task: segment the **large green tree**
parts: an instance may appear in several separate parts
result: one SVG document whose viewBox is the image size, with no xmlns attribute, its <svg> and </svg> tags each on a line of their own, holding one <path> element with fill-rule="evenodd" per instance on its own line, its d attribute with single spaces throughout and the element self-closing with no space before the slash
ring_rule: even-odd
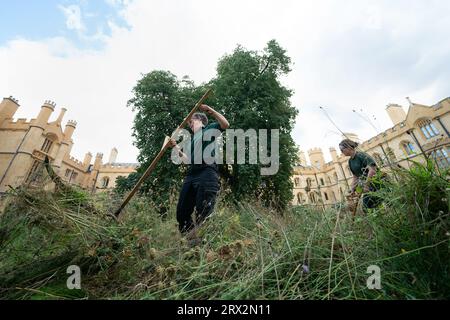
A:
<svg viewBox="0 0 450 320">
<path fill-rule="evenodd" d="M 277 174 L 270 176 L 261 176 L 260 171 L 262 164 L 224 165 L 219 168 L 225 180 L 226 186 L 231 192 L 231 199 L 238 201 L 249 197 L 261 199 L 264 204 L 283 209 L 292 199 L 292 167 L 296 159 L 296 148 L 291 135 L 297 111 L 290 103 L 292 92 L 281 84 L 280 78 L 290 72 L 290 59 L 276 41 L 271 40 L 263 52 L 250 51 L 238 46 L 232 54 L 224 56 L 218 63 L 217 76 L 206 85 L 196 86 L 186 78 L 180 81 L 172 73 L 165 71 L 152 71 L 139 80 L 133 91 L 134 96 L 128 103 L 136 113 L 133 130 L 136 145 L 140 151 L 138 161 L 142 164 L 137 173 L 128 178 L 118 180 L 118 190 L 128 190 L 148 166 L 159 151 L 166 135 L 170 135 L 188 113 L 197 100 L 204 92 L 206 87 L 213 87 L 214 96 L 206 102 L 227 117 L 232 128 L 245 130 L 250 129 L 276 129 L 280 129 L 280 166 Z M 170 163 L 169 151 L 158 165 L 156 171 L 148 178 L 142 190 L 148 193 L 164 213 L 170 191 L 180 186 L 184 172 L 183 168 Z"/>
<path fill-rule="evenodd" d="M 232 128 L 249 129 L 280 129 L 280 168 L 276 175 L 268 176 L 261 176 L 260 171 L 262 164 L 250 165 L 252 164 L 241 165 L 223 166 L 222 171 L 231 188 L 233 197 L 238 200 L 248 196 L 260 198 L 266 204 L 282 209 L 292 200 L 292 183 L 290 179 L 297 152 L 295 144 L 291 137 L 297 111 L 290 103 L 292 92 L 281 84 L 280 78 L 290 72 L 290 59 L 275 40 L 271 40 L 262 53 L 247 50 L 239 45 L 232 54 L 224 56 L 218 63 L 216 78 L 211 81 L 215 91 L 216 103 L 228 118 Z"/>
</svg>

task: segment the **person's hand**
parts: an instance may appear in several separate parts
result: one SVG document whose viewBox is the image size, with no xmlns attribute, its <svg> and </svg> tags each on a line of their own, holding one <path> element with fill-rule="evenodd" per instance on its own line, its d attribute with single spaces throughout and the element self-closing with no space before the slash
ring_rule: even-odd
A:
<svg viewBox="0 0 450 320">
<path fill-rule="evenodd" d="M 210 115 L 212 115 L 214 110 L 210 107 L 207 105 L 203 104 L 198 108 L 202 111 Z"/>
<path fill-rule="evenodd" d="M 170 138 L 168 142 L 169 147 L 173 148 L 177 146 L 177 144 L 175 140 L 171 138 Z"/>
</svg>

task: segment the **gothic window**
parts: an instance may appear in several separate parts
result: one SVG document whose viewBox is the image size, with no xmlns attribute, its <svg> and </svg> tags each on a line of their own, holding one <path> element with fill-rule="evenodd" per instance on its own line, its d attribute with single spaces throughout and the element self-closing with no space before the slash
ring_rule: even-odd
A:
<svg viewBox="0 0 450 320">
<path fill-rule="evenodd" d="M 414 145 L 410 142 L 409 141 L 405 141 L 401 143 L 401 146 L 406 156 L 412 155 L 416 153 Z"/>
<path fill-rule="evenodd" d="M 417 122 L 417 124 L 421 130 L 422 133 L 426 139 L 429 139 L 439 134 L 439 131 L 429 118 L 424 120 L 421 120 Z"/>
<path fill-rule="evenodd" d="M 297 202 L 298 204 L 302 204 L 304 201 L 303 195 L 302 193 L 298 193 L 297 196 Z"/>
<path fill-rule="evenodd" d="M 41 148 L 41 152 L 42 151 L 46 153 L 50 153 L 49 152 L 53 143 L 53 141 L 48 138 L 46 138 Z"/>
<path fill-rule="evenodd" d="M 312 191 L 309 195 L 310 201 L 312 203 L 316 203 L 316 197 L 314 193 Z"/>
<path fill-rule="evenodd" d="M 450 152 L 450 148 L 448 147 L 443 147 L 432 152 L 431 155 L 432 159 L 434 159 L 440 168 L 444 169 L 449 167 L 450 165 L 450 158 L 449 156 Z"/>
<path fill-rule="evenodd" d="M 102 180 L 102 188 L 107 188 L 109 184 L 109 177 L 104 177 Z"/>
</svg>

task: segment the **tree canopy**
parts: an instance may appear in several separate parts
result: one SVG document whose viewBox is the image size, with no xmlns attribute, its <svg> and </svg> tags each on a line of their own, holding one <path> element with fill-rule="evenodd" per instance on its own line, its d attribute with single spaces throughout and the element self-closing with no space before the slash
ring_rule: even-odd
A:
<svg viewBox="0 0 450 320">
<path fill-rule="evenodd" d="M 227 117 L 231 129 L 256 129 L 269 129 L 268 141 L 270 146 L 270 129 L 280 129 L 279 161 L 279 171 L 274 175 L 263 177 L 260 173 L 261 164 L 244 164 L 220 165 L 220 171 L 225 183 L 225 187 L 231 191 L 230 201 L 238 201 L 247 198 L 258 198 L 266 205 L 282 209 L 292 200 L 292 168 L 296 160 L 297 151 L 291 135 L 297 111 L 290 103 L 292 91 L 282 85 L 280 78 L 290 72 L 290 59 L 275 40 L 271 40 L 262 52 L 251 51 L 239 46 L 230 54 L 221 58 L 218 63 L 216 76 L 207 83 L 197 86 L 185 76 L 181 81 L 169 71 L 153 71 L 144 75 L 133 89 L 133 96 L 127 104 L 136 112 L 133 129 L 134 143 L 139 150 L 138 160 L 141 165 L 137 173 L 117 182 L 118 190 L 124 191 L 131 188 L 138 177 L 142 174 L 159 151 L 166 135 L 171 135 L 172 131 L 178 126 L 207 88 L 213 88 L 214 95 L 205 102 Z M 181 186 L 185 169 L 170 162 L 170 152 L 167 152 L 155 170 L 142 187 L 142 192 L 147 192 L 153 201 L 164 211 L 171 192 Z"/>
</svg>

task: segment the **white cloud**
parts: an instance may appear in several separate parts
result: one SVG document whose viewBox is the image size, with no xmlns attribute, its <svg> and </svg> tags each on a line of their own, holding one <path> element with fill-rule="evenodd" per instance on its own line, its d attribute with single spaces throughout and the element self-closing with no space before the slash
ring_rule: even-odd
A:
<svg viewBox="0 0 450 320">
<path fill-rule="evenodd" d="M 134 162 L 138 151 L 132 146 L 131 133 L 133 114 L 126 106 L 133 87 L 142 74 L 155 69 L 169 70 L 179 76 L 188 75 L 198 83 L 214 77 L 217 60 L 240 44 L 251 50 L 261 50 L 271 38 L 277 39 L 294 61 L 292 73 L 283 81 L 296 92 L 291 101 L 300 111 L 293 136 L 304 151 L 317 145 L 325 150 L 339 142 L 339 134 L 318 107 L 325 106 L 341 130 L 354 132 L 364 139 L 374 134 L 374 130 L 351 110 L 356 108 L 372 119 L 381 130 L 391 126 L 384 109 L 387 103 L 393 102 L 406 104 L 404 97 L 409 96 L 415 101 L 426 104 L 432 104 L 448 95 L 450 46 L 449 35 L 450 23 L 445 14 L 450 8 L 450 1 L 424 1 L 331 1 L 209 1 L 203 0 L 187 1 L 137 0 L 129 3 L 116 0 L 107 0 L 110 5 L 117 6 L 130 28 L 122 28 L 110 20 L 108 36 L 100 30 L 96 36 L 105 44 L 102 50 L 77 49 L 67 39 L 57 38 L 36 42 L 23 39 L 14 41 L 0 48 L 0 89 L 3 96 L 15 95 L 23 103 L 18 116 L 31 118 L 37 114 L 40 103 L 49 98 L 68 109 L 67 116 L 78 121 L 73 152 L 80 159 L 86 151 L 105 153 L 106 157 L 113 146 L 119 149 L 119 161 Z M 83 30 L 82 12 L 79 19 L 73 18 L 70 26 Z M 76 12 L 72 10 L 73 17 L 77 17 Z"/>
<path fill-rule="evenodd" d="M 69 30 L 74 30 L 79 32 L 83 32 L 86 28 L 85 27 L 82 19 L 82 15 L 80 7 L 76 5 L 70 5 L 66 7 L 60 5 L 59 7 L 60 9 L 64 14 L 66 18 L 66 25 Z"/>
</svg>

